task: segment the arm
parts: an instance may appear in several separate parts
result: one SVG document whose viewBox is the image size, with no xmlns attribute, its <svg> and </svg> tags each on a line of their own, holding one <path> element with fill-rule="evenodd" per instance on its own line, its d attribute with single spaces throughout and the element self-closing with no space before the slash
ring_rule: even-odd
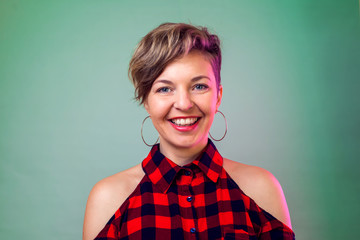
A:
<svg viewBox="0 0 360 240">
<path fill-rule="evenodd" d="M 100 181 L 94 186 L 89 195 L 86 207 L 83 229 L 83 240 L 93 240 L 105 226 L 109 220 L 134 190 L 141 180 L 144 175 L 141 165 L 139 164 L 134 167 L 106 178 Z"/>
<path fill-rule="evenodd" d="M 291 223 L 290 216 L 288 208 L 284 194 L 280 184 L 277 180 L 271 173 L 266 170 L 259 167 L 248 165 L 243 164 L 226 159 L 224 159 L 224 167 L 233 179 L 244 192 L 250 197 L 262 208 L 268 212 L 276 218 L 291 228 Z"/>
<path fill-rule="evenodd" d="M 96 184 L 91 191 L 89 195 L 86 207 L 83 229 L 83 240 L 93 240 L 103 228 L 119 206 L 117 199 L 113 195 L 112 185 L 105 179 Z"/>
</svg>

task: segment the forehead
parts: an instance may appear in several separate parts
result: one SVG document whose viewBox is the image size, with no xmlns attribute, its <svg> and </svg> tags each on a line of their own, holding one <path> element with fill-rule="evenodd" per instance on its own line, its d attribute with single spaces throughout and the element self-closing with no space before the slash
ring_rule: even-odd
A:
<svg viewBox="0 0 360 240">
<path fill-rule="evenodd" d="M 190 78 L 197 77 L 194 75 L 203 75 L 207 76 L 210 80 L 215 80 L 214 72 L 210 61 L 208 57 L 204 53 L 197 51 L 193 51 L 188 54 L 184 56 L 173 61 L 166 66 L 164 70 L 155 81 L 159 79 L 165 78 L 170 80 L 174 78 Z"/>
</svg>

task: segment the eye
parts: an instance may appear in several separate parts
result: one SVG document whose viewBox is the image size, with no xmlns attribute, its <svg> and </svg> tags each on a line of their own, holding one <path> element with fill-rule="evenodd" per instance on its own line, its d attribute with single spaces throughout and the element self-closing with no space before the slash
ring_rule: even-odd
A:
<svg viewBox="0 0 360 240">
<path fill-rule="evenodd" d="M 172 90 L 168 87 L 161 87 L 157 89 L 156 92 L 161 93 L 167 93 L 171 91 Z"/>
<path fill-rule="evenodd" d="M 208 89 L 208 86 L 204 84 L 196 84 L 193 89 L 196 90 L 204 90 Z"/>
</svg>

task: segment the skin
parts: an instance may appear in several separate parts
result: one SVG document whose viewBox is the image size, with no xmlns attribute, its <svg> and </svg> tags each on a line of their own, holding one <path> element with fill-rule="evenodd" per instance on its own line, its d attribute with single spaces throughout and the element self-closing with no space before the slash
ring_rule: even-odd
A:
<svg viewBox="0 0 360 240">
<path fill-rule="evenodd" d="M 216 111 L 220 105 L 222 96 L 222 87 L 217 88 L 214 74 L 210 62 L 199 52 L 193 51 L 187 55 L 169 64 L 161 75 L 156 79 L 146 100 L 144 106 L 160 136 L 160 151 L 178 165 L 183 166 L 193 161 L 207 144 L 208 134 Z M 86 207 L 83 232 L 83 240 L 94 239 L 119 207 L 134 190 L 144 176 L 141 163 L 131 168 L 101 180 L 91 190 Z M 243 191 L 261 207 L 291 228 L 290 216 L 284 195 L 280 184 L 271 173 L 261 168 L 240 163 L 224 158 L 224 168 Z M 180 131 L 169 121 L 178 118 L 183 118 L 189 116 L 198 118 L 198 122 L 194 126 L 184 131 Z"/>
<path fill-rule="evenodd" d="M 211 65 L 204 55 L 198 52 L 193 52 L 169 64 L 158 78 L 154 82 L 150 92 L 144 104 L 144 106 L 151 118 L 153 123 L 159 134 L 160 138 L 160 151 L 166 156 L 179 165 L 184 165 L 195 159 L 208 142 L 208 134 L 216 112 L 221 103 L 222 91 L 222 87 L 217 88 L 215 77 Z M 171 120 L 187 117 L 197 117 L 198 121 L 195 128 L 188 131 L 178 131 L 169 120 Z"/>
</svg>

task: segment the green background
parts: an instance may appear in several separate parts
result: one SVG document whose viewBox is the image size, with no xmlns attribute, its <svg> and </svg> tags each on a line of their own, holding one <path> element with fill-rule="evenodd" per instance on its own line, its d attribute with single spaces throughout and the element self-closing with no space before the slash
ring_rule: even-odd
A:
<svg viewBox="0 0 360 240">
<path fill-rule="evenodd" d="M 222 81 L 224 89 L 221 111 L 227 116 L 229 129 L 226 138 L 217 145 L 223 156 L 244 163 L 260 166 L 269 170 L 279 179 L 286 195 L 297 239 L 355 239 L 358 235 L 360 191 L 358 176 L 360 172 L 359 92 L 360 60 L 359 1 L 300 0 L 286 1 L 245 0 L 221 1 L 197 0 L 157 1 L 23 1 L 0 0 L 0 239 L 81 239 L 84 212 L 88 194 L 94 184 L 101 179 L 141 162 L 150 149 L 141 142 L 140 125 L 147 112 L 133 100 L 133 88 L 127 77 L 127 66 L 133 50 L 142 36 L 162 22 L 183 22 L 206 26 L 222 38 L 223 54 Z M 220 136 L 224 128 L 221 117 L 216 117 L 213 127 L 214 135 Z M 148 141 L 156 140 L 155 132 L 148 123 L 146 135 Z"/>
</svg>

